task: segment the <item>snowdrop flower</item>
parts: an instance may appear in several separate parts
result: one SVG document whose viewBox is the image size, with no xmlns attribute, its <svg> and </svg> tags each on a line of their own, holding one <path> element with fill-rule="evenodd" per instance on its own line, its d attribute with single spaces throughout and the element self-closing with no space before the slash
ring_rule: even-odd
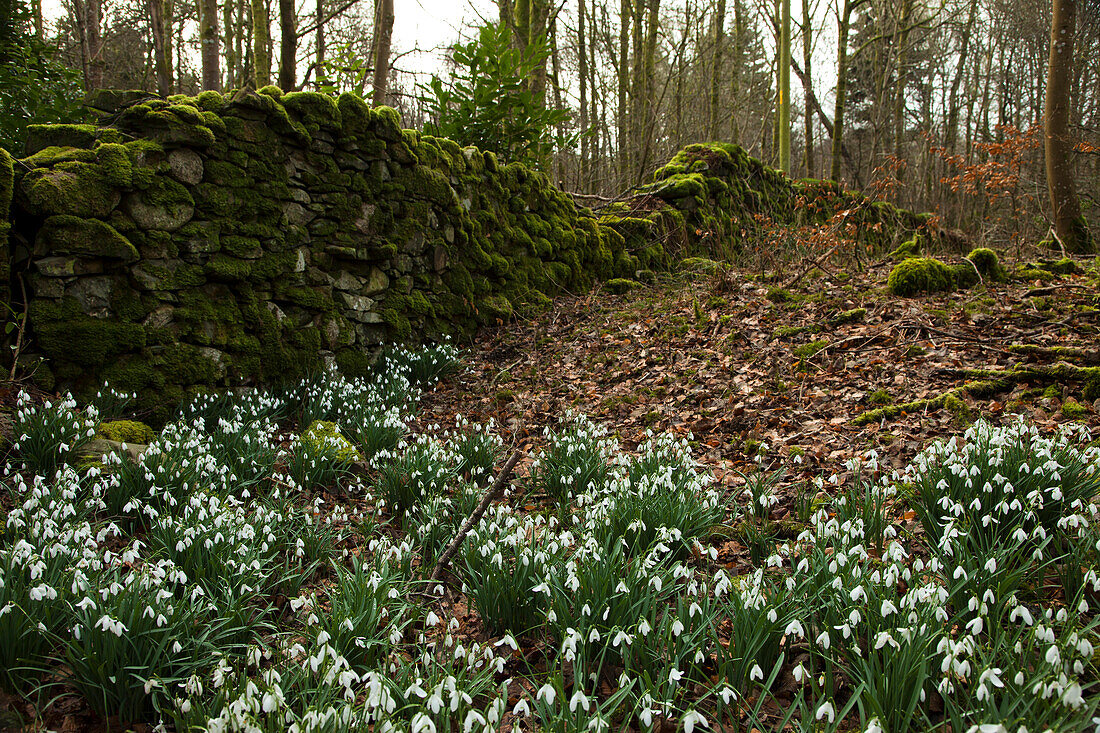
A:
<svg viewBox="0 0 1100 733">
<path fill-rule="evenodd" d="M 829 700 L 820 705 L 816 711 L 815 716 L 816 720 L 821 720 L 827 718 L 829 724 L 833 723 L 835 719 L 835 709 L 833 705 Z"/>
<path fill-rule="evenodd" d="M 764 676 L 763 671 L 759 665 L 755 663 L 749 673 L 749 677 L 750 681 L 763 680 Z"/>
<path fill-rule="evenodd" d="M 556 689 L 548 683 L 542 686 L 538 691 L 535 698 L 540 701 L 544 701 L 549 706 L 553 706 L 556 695 Z"/>
<path fill-rule="evenodd" d="M 569 701 L 569 706 L 570 712 L 575 712 L 578 706 L 580 706 L 584 712 L 588 712 L 590 708 L 590 702 L 587 696 L 586 697 L 582 690 L 577 689 Z"/>
<path fill-rule="evenodd" d="M 682 672 L 676 668 L 672 668 L 669 672 L 668 678 L 670 683 L 678 682 L 683 676 Z"/>
<path fill-rule="evenodd" d="M 703 715 L 694 710 L 690 710 L 684 717 L 682 721 L 685 733 L 692 733 L 696 724 L 698 724 L 704 727 L 710 727 Z"/>
</svg>

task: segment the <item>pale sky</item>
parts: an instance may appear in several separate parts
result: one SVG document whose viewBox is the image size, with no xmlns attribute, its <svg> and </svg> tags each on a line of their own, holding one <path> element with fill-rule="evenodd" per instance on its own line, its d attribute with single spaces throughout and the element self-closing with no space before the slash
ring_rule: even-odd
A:
<svg viewBox="0 0 1100 733">
<path fill-rule="evenodd" d="M 395 0 L 395 12 L 393 50 L 395 55 L 420 48 L 420 52 L 396 60 L 397 67 L 411 71 L 439 73 L 443 68 L 445 49 L 461 38 L 463 29 L 480 24 L 483 19 L 497 20 L 497 7 L 494 0 Z"/>
</svg>

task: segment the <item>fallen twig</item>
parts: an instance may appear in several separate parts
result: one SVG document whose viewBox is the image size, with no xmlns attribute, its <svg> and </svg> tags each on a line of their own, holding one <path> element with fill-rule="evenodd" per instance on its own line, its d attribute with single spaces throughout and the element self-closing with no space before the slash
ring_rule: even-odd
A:
<svg viewBox="0 0 1100 733">
<path fill-rule="evenodd" d="M 478 505 L 462 524 L 454 537 L 441 555 L 429 578 L 429 582 L 438 581 L 443 570 L 449 563 L 474 525 L 482 518 L 492 501 L 504 491 L 508 484 L 508 478 L 520 458 L 524 455 L 523 451 L 516 450 L 511 456 L 499 472 L 494 483 L 481 500 Z"/>
</svg>

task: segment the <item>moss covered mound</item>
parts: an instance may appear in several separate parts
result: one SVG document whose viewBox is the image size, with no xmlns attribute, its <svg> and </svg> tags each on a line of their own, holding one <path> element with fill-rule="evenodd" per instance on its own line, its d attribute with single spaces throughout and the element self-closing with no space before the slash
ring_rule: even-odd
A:
<svg viewBox="0 0 1100 733">
<path fill-rule="evenodd" d="M 351 441 L 341 433 L 338 425 L 333 422 L 317 420 L 313 422 L 300 436 L 301 442 L 312 450 L 330 457 L 334 460 L 349 463 L 354 461 L 361 460 L 361 456 Z"/>
<path fill-rule="evenodd" d="M 951 291 L 955 286 L 954 277 L 950 269 L 938 259 L 923 257 L 910 257 L 899 262 L 890 272 L 887 283 L 887 288 L 890 293 L 904 297 L 910 297 L 925 293 Z"/>
<path fill-rule="evenodd" d="M 138 421 L 119 420 L 101 423 L 97 429 L 97 435 L 101 438 L 121 443 L 147 445 L 155 439 L 156 434 L 152 428 L 146 424 Z"/>
</svg>

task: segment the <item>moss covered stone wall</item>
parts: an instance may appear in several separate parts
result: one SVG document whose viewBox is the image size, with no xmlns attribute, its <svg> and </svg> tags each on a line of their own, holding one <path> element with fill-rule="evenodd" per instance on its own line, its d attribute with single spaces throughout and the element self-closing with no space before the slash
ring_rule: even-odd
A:
<svg viewBox="0 0 1100 733">
<path fill-rule="evenodd" d="M 689 256 L 704 256 L 719 259 L 738 255 L 744 243 L 769 226 L 836 224 L 839 236 L 852 236 L 870 250 L 884 251 L 911 237 L 916 230 L 927 230 L 930 216 L 897 208 L 890 203 L 873 200 L 857 192 L 846 191 L 833 182 L 813 179 L 794 180 L 750 157 L 742 147 L 733 144 L 713 143 L 689 145 L 654 174 L 654 181 L 637 189 L 633 196 L 605 208 L 600 224 L 613 232 L 610 244 L 617 247 L 616 235 L 622 238 L 622 247 L 640 269 L 662 270 Z M 946 237 L 946 233 L 928 230 L 930 237 Z"/>
<path fill-rule="evenodd" d="M 739 222 L 761 208 L 781 219 L 799 215 L 799 185 L 760 165 L 735 146 L 697 146 L 683 151 L 630 205 L 613 209 L 599 221 L 541 175 L 516 164 L 503 165 L 493 154 L 401 129 L 397 114 L 389 108 L 371 109 L 357 97 L 282 92 L 270 86 L 260 91 L 157 99 L 135 92 L 102 92 L 89 103 L 101 117 L 98 125 L 40 125 L 29 129 L 27 155 L 15 163 L 12 248 L 1 259 L 26 278 L 32 347 L 47 359 L 35 374 L 44 387 L 88 393 L 103 383 L 142 394 L 150 408 L 162 412 L 198 389 L 293 379 L 328 361 L 353 375 L 367 371 L 377 344 L 469 334 L 477 325 L 507 320 L 518 308 L 545 303 L 549 295 L 672 265 L 671 238 L 683 254 L 723 255 Z M 7 201 L 13 189 L 11 159 L 0 150 L 0 226 L 8 228 Z"/>
<path fill-rule="evenodd" d="M 51 125 L 33 128 L 16 176 L 16 223 L 31 251 L 15 253 L 15 263 L 27 273 L 31 292 L 30 319 L 35 347 L 49 359 L 37 375 L 50 387 L 90 390 L 105 380 L 168 405 L 197 388 L 294 378 L 330 359 L 351 375 L 367 370 L 374 346 L 389 341 L 437 339 L 510 317 L 517 307 L 545 302 L 548 294 L 584 288 L 612 273 L 616 252 L 608 248 L 594 217 L 539 175 L 517 165 L 502 165 L 494 155 L 400 128 L 396 112 L 386 108 L 372 110 L 357 97 L 281 92 L 271 87 L 260 92 L 151 100 L 114 92 L 92 101 L 104 117 L 96 126 Z"/>
</svg>

